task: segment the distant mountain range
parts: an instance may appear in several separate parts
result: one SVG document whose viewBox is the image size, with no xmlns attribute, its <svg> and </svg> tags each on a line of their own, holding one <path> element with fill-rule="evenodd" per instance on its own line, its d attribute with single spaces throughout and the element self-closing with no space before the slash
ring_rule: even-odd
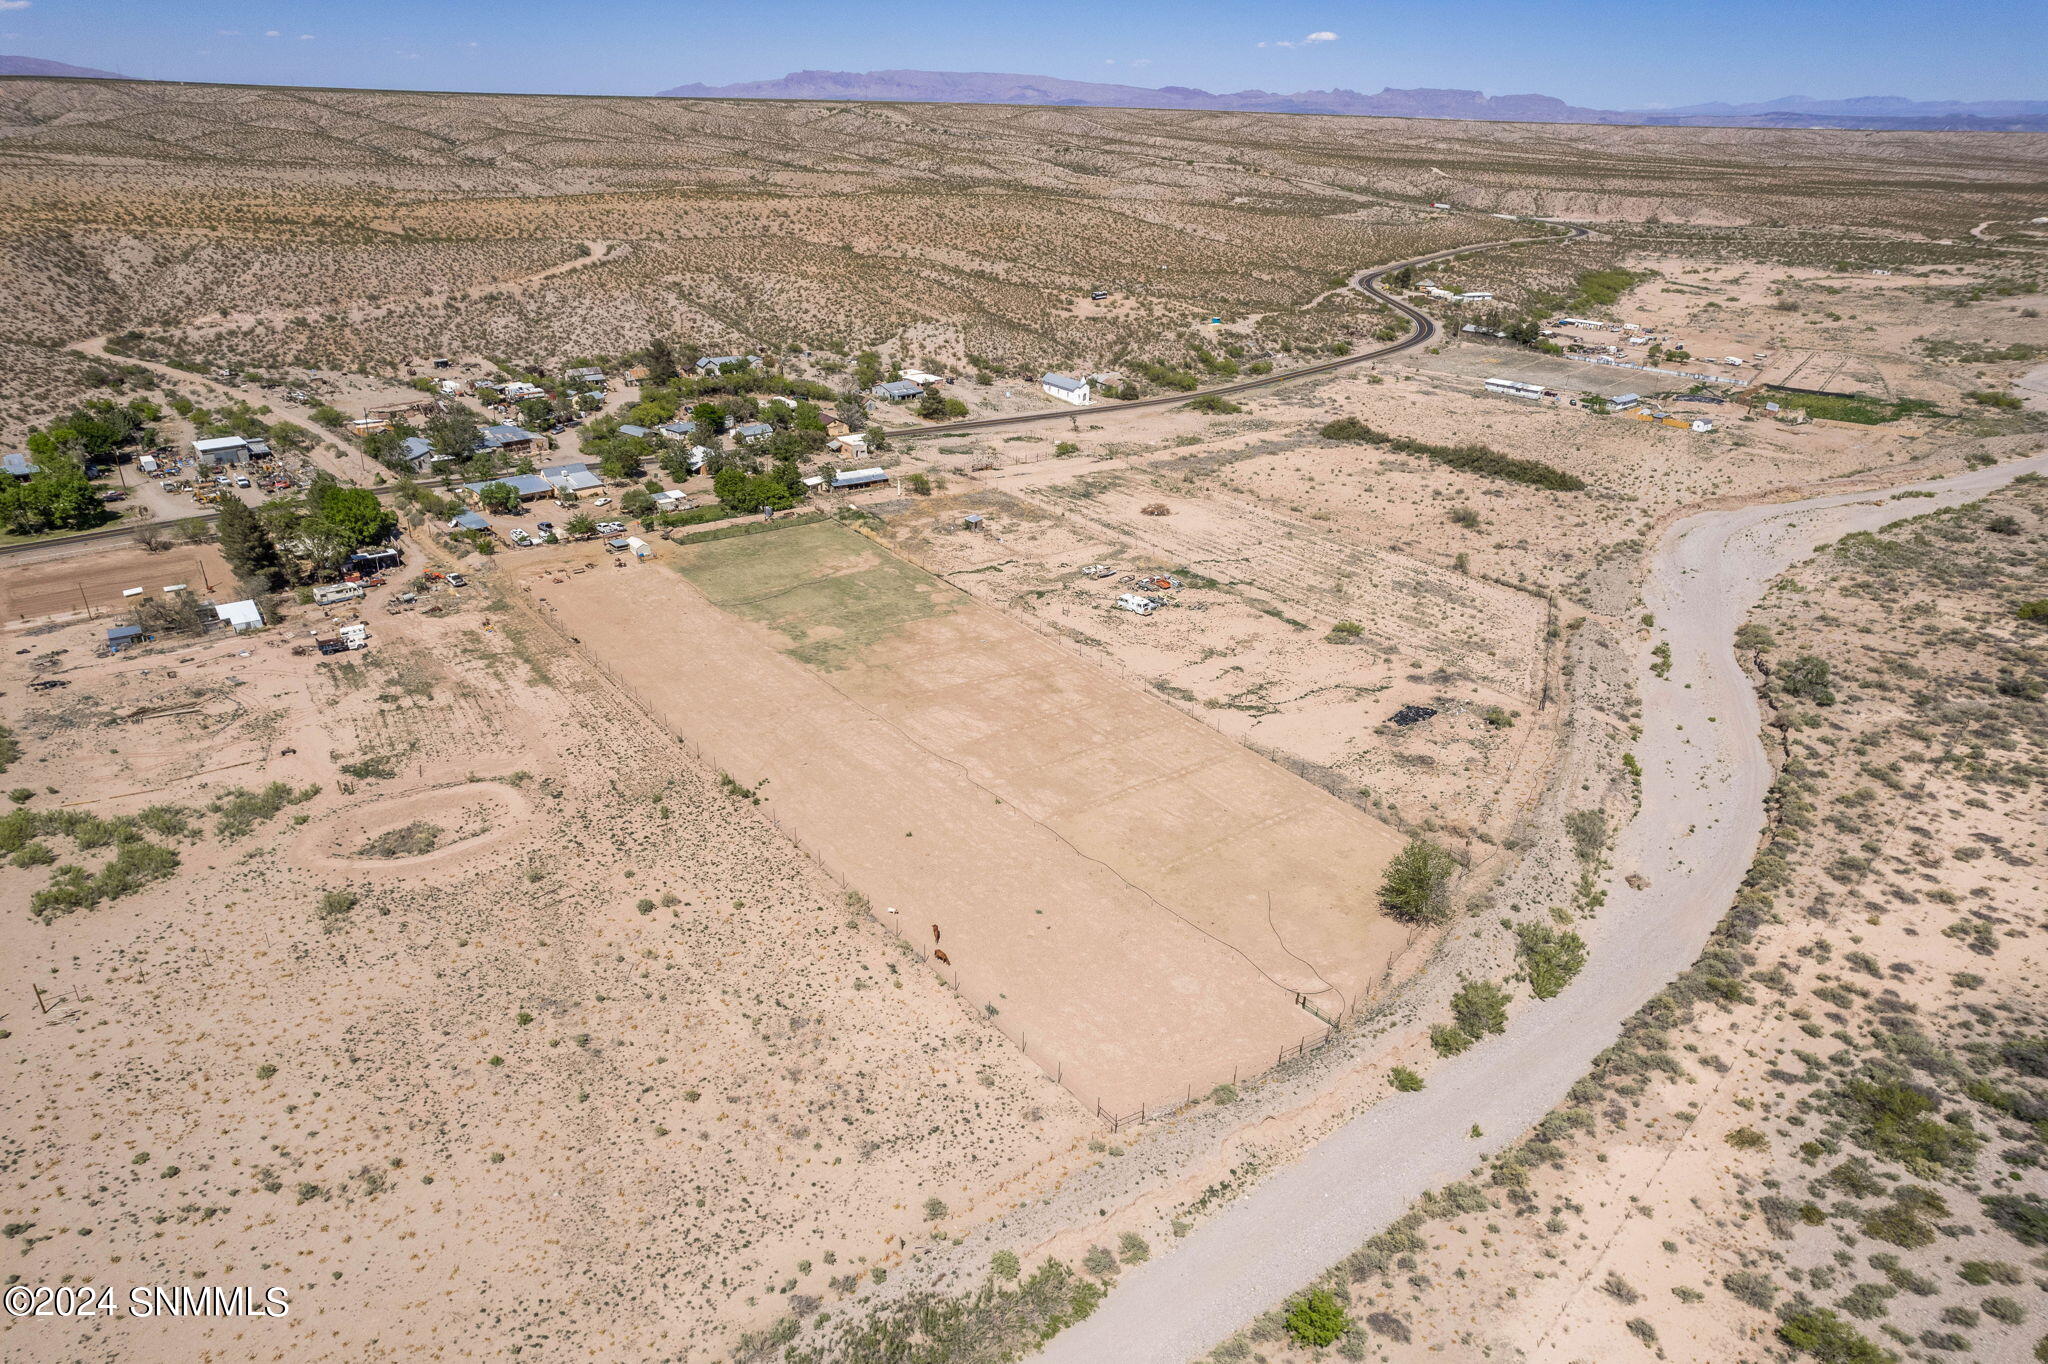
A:
<svg viewBox="0 0 2048 1364">
<path fill-rule="evenodd" d="M 717 86 L 686 84 L 659 93 L 673 97 L 1003 104 L 1078 107 L 1120 107 L 1535 122 L 1713 126 L 1828 127 L 1887 130 L 1962 129 L 2048 131 L 2048 101 L 1921 102 L 1888 95 L 1825 101 L 1798 96 L 1750 104 L 1713 103 L 1654 110 L 1608 110 L 1577 107 L 1550 96 L 1535 94 L 1489 96 L 1474 90 L 1386 88 L 1375 94 L 1343 89 L 1277 93 L 1254 89 L 1222 94 L 1179 85 L 1153 88 L 1018 74 L 892 70 L 861 73 L 809 70 L 776 79 Z"/>
<path fill-rule="evenodd" d="M 28 56 L 0 54 L 0 76 L 33 76 L 122 79 L 118 74 L 108 71 L 71 65 Z"/>
<path fill-rule="evenodd" d="M 1821 127 L 1873 130 L 2048 131 L 2048 101 L 1917 101 L 1891 95 L 1828 100 L 1797 96 L 1752 103 L 1713 102 L 1656 109 L 1615 110 L 1580 107 L 1544 94 L 1487 95 L 1477 90 L 1384 88 L 1373 95 L 1342 88 L 1281 93 L 1251 89 L 1222 94 L 1185 86 L 1146 87 L 1010 73 L 945 72 L 904 69 L 860 73 L 806 69 L 777 79 L 716 86 L 691 83 L 658 92 L 662 97 L 1106 107 L 1558 123 L 1760 127 Z M 0 55 L 0 76 L 126 79 L 117 73 L 20 55 Z"/>
</svg>

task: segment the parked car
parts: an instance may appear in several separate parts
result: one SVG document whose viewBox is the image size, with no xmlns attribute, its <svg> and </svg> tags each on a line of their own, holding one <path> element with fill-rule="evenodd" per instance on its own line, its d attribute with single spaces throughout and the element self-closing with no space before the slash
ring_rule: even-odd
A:
<svg viewBox="0 0 2048 1364">
<path fill-rule="evenodd" d="M 514 528 L 509 532 L 509 537 L 514 544 L 523 547 L 531 544 L 532 540 L 525 530 L 520 528 Z"/>
<path fill-rule="evenodd" d="M 612 500 L 608 497 L 600 497 L 593 499 L 591 505 L 599 507 L 611 505 Z"/>
<path fill-rule="evenodd" d="M 247 488 L 251 487 L 251 480 L 245 476 L 238 476 L 235 480 L 235 486 L 242 488 Z"/>
<path fill-rule="evenodd" d="M 456 588 L 462 588 L 468 585 L 466 577 L 460 573 L 451 572 L 446 575 L 446 580 L 449 585 Z"/>
<path fill-rule="evenodd" d="M 609 534 L 623 533 L 626 528 L 625 523 L 617 521 L 607 521 L 597 523 L 597 529 L 600 533 Z"/>
<path fill-rule="evenodd" d="M 541 521 L 537 523 L 536 529 L 543 533 L 552 533 L 555 529 L 554 523 L 547 521 Z"/>
</svg>

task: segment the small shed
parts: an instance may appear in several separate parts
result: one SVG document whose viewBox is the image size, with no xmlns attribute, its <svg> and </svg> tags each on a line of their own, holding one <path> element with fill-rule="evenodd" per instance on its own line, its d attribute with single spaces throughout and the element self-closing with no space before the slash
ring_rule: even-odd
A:
<svg viewBox="0 0 2048 1364">
<path fill-rule="evenodd" d="M 490 524 L 483 516 L 475 512 L 464 512 L 450 519 L 449 525 L 451 529 L 487 532 L 491 529 Z"/>
<path fill-rule="evenodd" d="M 106 632 L 106 641 L 110 650 L 118 652 L 120 648 L 139 643 L 151 638 L 139 627 L 131 624 L 109 628 Z"/>
<path fill-rule="evenodd" d="M 236 632 L 262 628 L 265 624 L 260 607 L 252 598 L 219 605 L 215 607 L 217 619 L 228 623 Z"/>
</svg>

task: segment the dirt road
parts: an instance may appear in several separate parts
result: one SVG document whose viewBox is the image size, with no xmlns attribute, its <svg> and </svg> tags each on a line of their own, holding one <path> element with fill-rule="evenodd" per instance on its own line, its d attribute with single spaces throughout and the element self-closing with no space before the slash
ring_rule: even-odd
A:
<svg viewBox="0 0 2048 1364">
<path fill-rule="evenodd" d="M 1479 1160 L 1511 1144 L 1556 1104 L 1635 1010 L 1694 960 L 1737 889 L 1756 848 L 1771 771 L 1759 739 L 1756 699 L 1732 652 L 1732 632 L 1772 578 L 1829 540 L 1970 500 L 2026 472 L 2048 470 L 2048 454 L 1909 487 L 1934 495 L 1898 503 L 1885 492 L 1850 493 L 1695 515 L 1672 526 L 1654 553 L 1643 598 L 1673 656 L 1669 679 L 1652 676 L 1647 644 L 1639 658 L 1645 734 L 1636 752 L 1645 769 L 1641 813 L 1619 838 L 1607 905 L 1595 926 L 1589 966 L 1558 1002 L 1522 1012 L 1507 1032 L 1430 1068 L 1425 1091 L 1391 1096 L 1187 1237 L 1173 1253 L 1129 1272 L 1092 1317 L 1057 1337 L 1039 1358 L 1054 1364 L 1176 1364 L 1197 1358 L 1383 1228 L 1425 1191 L 1466 1175 Z M 1620 879 L 1632 872 L 1648 879 L 1642 891 Z"/>
</svg>

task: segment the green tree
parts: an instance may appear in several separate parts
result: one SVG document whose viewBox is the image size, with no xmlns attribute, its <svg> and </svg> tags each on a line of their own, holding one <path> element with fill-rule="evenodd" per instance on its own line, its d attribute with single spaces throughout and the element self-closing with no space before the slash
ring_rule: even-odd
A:
<svg viewBox="0 0 2048 1364">
<path fill-rule="evenodd" d="M 311 520 L 317 530 L 323 530 L 352 549 L 387 539 L 396 529 L 396 517 L 371 490 L 343 485 L 329 477 L 316 478 L 307 496 Z"/>
<path fill-rule="evenodd" d="M 438 458 L 466 461 L 470 459 L 481 439 L 481 428 L 473 415 L 464 408 L 439 414 L 427 423 L 424 434 Z"/>
<path fill-rule="evenodd" d="M 1779 1339 L 1795 1350 L 1828 1364 L 1888 1364 L 1889 1354 L 1863 1336 L 1829 1310 L 1819 1309 L 1785 1315 L 1777 1329 Z"/>
<path fill-rule="evenodd" d="M 1826 706 L 1834 704 L 1836 698 L 1832 687 L 1831 666 L 1825 659 L 1807 653 L 1792 660 L 1781 668 L 1776 679 L 1779 689 L 1786 694 L 1812 700 L 1816 705 Z"/>
<path fill-rule="evenodd" d="M 1542 924 L 1524 924 L 1517 927 L 1518 949 L 1529 978 L 1532 994 L 1539 999 L 1555 998 L 1583 967 L 1587 956 L 1586 943 L 1577 933 L 1567 930 L 1561 931 Z"/>
<path fill-rule="evenodd" d="M 222 500 L 217 530 L 222 553 L 237 578 L 263 591 L 275 590 L 283 579 L 283 560 L 272 537 L 248 506 L 238 498 L 229 497 Z"/>
<path fill-rule="evenodd" d="M 658 337 L 651 342 L 642 355 L 642 361 L 648 371 L 645 383 L 658 386 L 673 383 L 679 376 L 679 363 L 674 349 L 666 339 Z"/>
<path fill-rule="evenodd" d="M 25 535 L 91 528 L 113 519 L 85 474 L 82 463 L 64 449 L 36 456 L 37 472 L 24 481 L 0 478 L 0 511 L 0 525 L 10 534 Z"/>
<path fill-rule="evenodd" d="M 1290 1304 L 1284 1320 L 1286 1332 L 1298 1343 L 1321 1348 L 1334 1343 L 1350 1329 L 1351 1322 L 1341 1304 L 1326 1290 L 1314 1289 L 1298 1297 Z"/>
<path fill-rule="evenodd" d="M 1509 995 L 1491 981 L 1471 981 L 1461 988 L 1451 1001 L 1452 1012 L 1460 1030 L 1475 1040 L 1489 1033 L 1502 1033 L 1506 1030 Z"/>
<path fill-rule="evenodd" d="M 1392 861 L 1385 872 L 1379 894 L 1380 904 L 1391 916 L 1405 922 L 1432 925 L 1447 922 L 1453 913 L 1447 885 L 1457 863 L 1448 852 L 1419 837 L 1413 839 Z"/>
<path fill-rule="evenodd" d="M 567 522 L 564 528 L 565 534 L 573 538 L 582 538 L 596 533 L 596 523 L 588 514 L 578 513 Z"/>
<path fill-rule="evenodd" d="M 486 509 L 503 514 L 514 514 L 521 506 L 521 499 L 517 490 L 510 485 L 501 481 L 494 481 L 477 490 L 478 499 Z"/>
</svg>

